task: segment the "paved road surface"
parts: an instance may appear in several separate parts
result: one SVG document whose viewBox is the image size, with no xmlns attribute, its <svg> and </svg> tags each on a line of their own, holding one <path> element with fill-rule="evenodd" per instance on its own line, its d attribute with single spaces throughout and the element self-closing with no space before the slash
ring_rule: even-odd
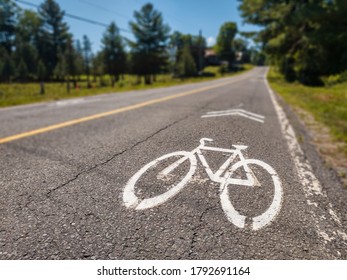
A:
<svg viewBox="0 0 347 280">
<path fill-rule="evenodd" d="M 308 136 L 291 112 L 285 114 L 265 81 L 266 68 L 256 68 L 248 73 L 215 81 L 167 88 L 106 95 L 10 108 L 0 110 L 0 209 L 1 213 L 0 236 L 0 259 L 347 259 L 347 226 L 346 209 L 347 194 L 334 175 L 320 160 L 308 142 Z"/>
</svg>

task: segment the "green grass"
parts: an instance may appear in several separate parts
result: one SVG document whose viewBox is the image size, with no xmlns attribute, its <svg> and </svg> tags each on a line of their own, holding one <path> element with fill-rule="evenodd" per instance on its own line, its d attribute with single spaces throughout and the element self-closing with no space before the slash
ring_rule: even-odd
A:
<svg viewBox="0 0 347 280">
<path fill-rule="evenodd" d="M 0 84 L 0 107 L 2 107 L 32 103 L 80 97 L 106 93 L 123 92 L 133 90 L 137 90 L 171 86 L 181 84 L 206 81 L 222 77 L 218 71 L 218 67 L 206 67 L 203 72 L 209 72 L 215 74 L 215 77 L 200 77 L 185 79 L 175 79 L 170 75 L 158 75 L 156 82 L 150 85 L 145 85 L 144 83 L 138 84 L 135 76 L 126 75 L 123 81 L 118 82 L 114 88 L 110 86 L 110 79 L 106 75 L 103 79 L 107 85 L 102 87 L 99 86 L 99 80 L 93 84 L 93 88 L 88 89 L 85 77 L 83 77 L 83 81 L 78 82 L 78 89 L 71 89 L 70 93 L 67 92 L 66 85 L 65 83 L 45 83 L 45 94 L 43 95 L 39 94 L 40 88 L 38 83 L 22 83 Z M 225 74 L 224 77 L 240 74 L 253 68 L 253 65 L 244 65 L 244 70 L 237 72 Z"/>
<path fill-rule="evenodd" d="M 289 104 L 300 108 L 312 114 L 318 122 L 322 123 L 326 126 L 330 128 L 331 132 L 335 139 L 347 143 L 347 83 L 338 84 L 331 87 L 311 87 L 302 85 L 298 83 L 287 83 L 280 74 L 272 67 L 269 72 L 268 79 L 272 88 Z"/>
</svg>

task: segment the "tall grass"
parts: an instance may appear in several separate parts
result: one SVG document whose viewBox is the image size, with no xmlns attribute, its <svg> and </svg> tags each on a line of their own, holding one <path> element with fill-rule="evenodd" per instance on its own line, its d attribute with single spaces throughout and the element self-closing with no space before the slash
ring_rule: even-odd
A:
<svg viewBox="0 0 347 280">
<path fill-rule="evenodd" d="M 294 106 L 296 106 L 309 112 L 313 115 L 318 122 L 320 122 L 329 127 L 334 137 L 338 140 L 347 143 L 347 82 L 341 83 L 328 87 L 311 87 L 302 85 L 298 83 L 287 83 L 284 79 L 274 68 L 271 68 L 268 75 L 268 79 L 273 89 L 284 98 L 286 102 Z"/>
</svg>

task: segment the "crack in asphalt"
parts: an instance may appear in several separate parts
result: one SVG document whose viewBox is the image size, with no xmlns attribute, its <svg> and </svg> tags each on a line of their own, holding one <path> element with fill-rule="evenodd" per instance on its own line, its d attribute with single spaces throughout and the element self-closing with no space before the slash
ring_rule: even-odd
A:
<svg viewBox="0 0 347 280">
<path fill-rule="evenodd" d="M 16 242 L 17 242 L 22 239 L 26 239 L 29 235 L 29 233 L 27 232 L 25 233 L 20 236 L 16 238 L 13 238 L 13 241 Z"/>
<path fill-rule="evenodd" d="M 47 197 L 50 197 L 51 194 L 57 190 L 62 188 L 68 185 L 79 178 L 82 174 L 85 174 L 90 172 L 95 169 L 108 163 L 116 158 L 133 149 L 139 145 L 146 142 L 150 139 L 167 129 L 187 119 L 193 115 L 197 113 L 195 111 L 191 113 L 190 113 L 179 119 L 173 122 L 158 130 L 144 139 L 137 142 L 130 147 L 125 149 L 121 152 L 117 153 L 108 159 L 100 163 L 96 164 L 89 168 L 80 172 L 77 174 L 72 178 L 60 185 L 54 188 L 49 190 L 46 194 Z M 198 111 L 204 110 L 209 104 L 209 102 L 206 103 L 206 104 L 200 107 Z"/>
<path fill-rule="evenodd" d="M 94 165 L 91 167 L 78 173 L 72 178 L 60 185 L 54 188 L 49 190 L 46 194 L 48 197 L 54 192 L 57 190 L 62 188 L 68 185 L 79 178 L 82 174 L 88 173 L 99 167 L 104 165 L 108 163 L 116 158 L 133 149 L 139 145 L 146 142 L 147 141 L 158 134 L 176 124 L 188 118 L 192 114 L 189 114 L 183 118 L 171 123 L 164 127 L 158 130 L 154 133 L 142 140 L 137 142 L 130 147 L 123 150 L 122 151 L 115 154 L 111 157 L 104 161 Z"/>
<path fill-rule="evenodd" d="M 201 214 L 199 218 L 199 220 L 198 225 L 193 228 L 193 234 L 191 240 L 189 249 L 188 258 L 192 258 L 195 253 L 194 251 L 196 243 L 197 243 L 198 230 L 201 228 L 202 228 L 203 219 L 206 214 L 211 210 L 216 210 L 216 207 L 207 207 Z"/>
<path fill-rule="evenodd" d="M 65 201 L 63 202 L 55 199 L 53 195 L 56 191 L 61 189 L 67 186 L 78 179 L 81 176 L 90 172 L 110 162 L 119 156 L 120 156 L 151 139 L 160 133 L 181 122 L 189 118 L 194 115 L 200 115 L 202 111 L 206 109 L 210 104 L 210 100 L 192 112 L 177 120 L 172 122 L 161 128 L 157 130 L 146 138 L 135 143 L 129 147 L 113 155 L 107 159 L 88 168 L 78 173 L 71 178 L 56 187 L 49 190 L 45 193 L 43 193 L 43 198 L 39 199 L 39 201 L 51 200 L 58 208 L 62 209 L 67 206 L 70 208 L 70 215 L 72 215 L 72 220 L 76 219 L 77 212 L 78 212 L 74 206 Z M 197 241 L 198 229 L 202 227 L 203 219 L 207 212 L 216 207 L 209 207 L 200 215 L 199 224 L 198 226 L 194 228 L 194 231 L 190 246 L 190 250 L 189 254 L 190 258 L 194 253 L 194 248 Z M 30 194 L 24 207 L 33 212 L 39 213 L 45 217 L 50 216 L 46 211 L 32 208 L 31 205 L 36 199 Z M 122 247 L 121 254 L 117 257 L 122 258 L 124 254 L 127 247 L 127 241 Z M 86 213 L 85 217 L 92 215 L 95 217 L 98 217 L 93 213 Z M 111 254 L 113 250 L 111 248 L 110 251 L 105 253 Z M 65 254 L 62 251 L 61 254 Z M 17 242 L 18 240 L 13 241 Z"/>
<path fill-rule="evenodd" d="M 54 192 L 65 187 L 70 184 L 76 180 L 82 175 L 90 172 L 97 168 L 106 164 L 118 157 L 131 150 L 155 136 L 169 128 L 183 121 L 196 114 L 198 114 L 208 106 L 210 102 L 206 102 L 206 103 L 198 109 L 173 122 L 172 122 L 156 131 L 144 139 L 135 143 L 131 146 L 115 154 L 111 157 L 97 164 L 96 164 L 89 168 L 80 172 L 65 182 L 54 188 L 49 190 L 43 194 L 44 198 L 37 200 L 42 202 L 46 200 L 51 200 L 58 208 L 62 209 L 67 206 L 70 208 L 70 214 L 73 215 L 73 220 L 75 220 L 77 213 L 76 208 L 72 205 L 65 201 L 64 203 L 55 199 L 53 195 Z M 41 214 L 45 217 L 50 216 L 46 211 L 31 207 L 31 204 L 37 201 L 32 195 L 29 195 L 25 204 L 24 203 L 25 208 L 37 214 Z M 93 215 L 95 213 L 87 213 Z M 122 251 L 125 251 L 124 247 Z"/>
</svg>

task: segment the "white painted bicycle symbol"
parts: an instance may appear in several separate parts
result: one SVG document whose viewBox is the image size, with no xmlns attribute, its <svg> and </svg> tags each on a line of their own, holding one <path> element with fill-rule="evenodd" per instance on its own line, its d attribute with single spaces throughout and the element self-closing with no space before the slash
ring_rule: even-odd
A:
<svg viewBox="0 0 347 280">
<path fill-rule="evenodd" d="M 220 184 L 220 195 L 221 205 L 229 221 L 239 228 L 245 228 L 246 216 L 241 214 L 235 209 L 230 200 L 229 193 L 229 185 L 235 185 L 251 187 L 261 186 L 252 169 L 262 169 L 270 175 L 273 189 L 273 200 L 267 209 L 261 214 L 255 217 L 249 217 L 252 222 L 251 228 L 256 231 L 269 224 L 275 217 L 280 210 L 282 199 L 282 187 L 279 177 L 274 169 L 269 165 L 261 160 L 253 159 L 246 159 L 241 152 L 248 147 L 241 145 L 233 145 L 234 149 L 226 149 L 206 146 L 204 142 L 211 142 L 214 140 L 207 138 L 201 138 L 199 146 L 190 152 L 184 151 L 180 151 L 167 154 L 149 163 L 143 167 L 136 173 L 132 177 L 127 183 L 124 189 L 123 196 L 123 200 L 127 208 L 132 208 L 136 210 L 143 210 L 158 206 L 172 198 L 181 191 L 193 176 L 197 168 L 197 158 L 200 160 L 208 176 L 212 181 Z M 168 176 L 176 169 L 188 160 L 190 164 L 188 173 L 181 179 L 177 182 L 173 183 L 168 190 L 161 194 L 153 197 L 140 199 L 136 194 L 135 189 L 136 185 L 140 178 L 143 174 L 167 161 L 170 157 L 179 157 L 179 159 L 170 164 L 159 172 L 158 178 Z M 215 173 L 213 173 L 202 151 L 212 151 L 219 152 L 230 155 Z M 240 168 L 245 172 L 246 179 L 235 178 L 235 175 Z M 236 163 L 232 163 L 237 159 Z"/>
</svg>

